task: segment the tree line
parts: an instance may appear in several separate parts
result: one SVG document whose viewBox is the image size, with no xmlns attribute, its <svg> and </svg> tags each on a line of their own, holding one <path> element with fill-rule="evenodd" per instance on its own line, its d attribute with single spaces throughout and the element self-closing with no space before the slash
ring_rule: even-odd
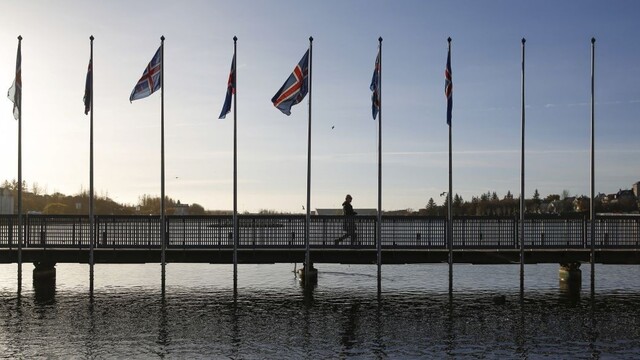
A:
<svg viewBox="0 0 640 360">
<path fill-rule="evenodd" d="M 29 187 L 26 181 L 22 183 L 22 191 L 23 213 L 87 215 L 89 207 L 89 196 L 88 191 L 81 189 L 76 195 L 67 195 L 57 192 L 50 194 L 35 182 Z M 159 196 L 143 195 L 139 197 L 137 204 L 121 204 L 113 200 L 106 194 L 96 195 L 94 197 L 94 214 L 99 215 L 142 215 L 159 214 L 161 206 Z M 196 203 L 185 205 L 167 196 L 165 202 L 166 214 L 170 215 L 182 213 L 187 213 L 191 215 L 204 215 L 210 213 L 217 214 L 222 212 L 208 212 L 200 205 Z M 13 205 L 14 213 L 18 213 L 18 182 L 14 180 L 10 182 L 5 180 L 0 187 L 8 190 L 12 193 L 14 201 Z"/>
<path fill-rule="evenodd" d="M 23 213 L 86 215 L 89 211 L 89 192 L 82 189 L 75 195 L 67 195 L 57 192 L 50 194 L 35 181 L 29 188 L 27 181 L 23 181 Z M 520 211 L 520 201 L 509 191 L 501 198 L 495 191 L 489 191 L 479 196 L 473 196 L 468 202 L 456 193 L 453 197 L 453 216 L 517 216 Z M 531 199 L 525 199 L 525 213 L 536 214 L 589 214 L 590 200 L 587 196 L 572 197 L 566 189 L 560 194 L 550 194 L 543 199 L 536 188 Z M 145 194 L 139 197 L 137 204 L 122 204 L 112 200 L 107 193 L 94 196 L 94 214 L 99 215 L 151 215 L 160 213 L 160 197 Z M 604 194 L 599 194 L 595 200 L 595 212 L 600 213 L 638 213 L 638 199 L 634 197 L 621 197 L 613 201 L 608 201 Z M 167 196 L 165 200 L 166 215 L 182 214 L 197 215 L 228 215 L 233 213 L 228 210 L 208 210 L 196 203 L 186 204 Z M 404 215 L 447 216 L 448 206 L 448 199 L 443 192 L 444 201 L 440 206 L 430 197 L 425 207 L 416 211 L 409 209 L 405 210 L 385 211 L 387 215 Z M 14 200 L 14 213 L 17 213 L 17 202 L 18 182 L 5 180 L 0 189 L 7 189 L 12 193 Z M 267 215 L 291 213 L 274 210 L 261 210 L 259 214 Z"/>
<path fill-rule="evenodd" d="M 514 216 L 520 214 L 520 197 L 514 197 L 510 191 L 501 199 L 495 191 L 485 193 L 479 196 L 473 196 L 470 201 L 466 201 L 458 194 L 453 195 L 452 210 L 454 216 Z M 536 188 L 531 199 L 525 199 L 525 213 L 534 214 L 556 214 L 560 215 L 575 214 L 588 214 L 590 210 L 590 198 L 585 196 L 572 197 L 566 189 L 560 194 L 550 194 L 543 199 Z M 595 213 L 638 213 L 638 202 L 636 198 L 626 197 L 609 201 L 604 194 L 599 194 L 594 200 Z M 423 209 L 418 210 L 419 214 L 434 216 L 446 216 L 448 209 L 448 197 L 445 197 L 443 205 L 437 205 L 432 197 Z"/>
</svg>

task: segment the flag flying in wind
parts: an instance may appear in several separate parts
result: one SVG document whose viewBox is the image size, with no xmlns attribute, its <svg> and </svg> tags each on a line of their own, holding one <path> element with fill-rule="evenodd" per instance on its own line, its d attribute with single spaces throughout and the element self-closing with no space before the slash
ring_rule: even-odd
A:
<svg viewBox="0 0 640 360">
<path fill-rule="evenodd" d="M 161 75 L 162 71 L 162 48 L 160 46 L 151 61 L 145 69 L 140 79 L 135 86 L 130 96 L 130 101 L 141 99 L 147 97 L 156 91 L 161 88 L 162 80 Z"/>
<path fill-rule="evenodd" d="M 14 81 L 12 85 L 8 91 L 8 98 L 12 101 L 14 105 L 13 110 L 14 117 L 17 121 L 20 117 L 21 103 L 22 88 L 21 71 L 21 46 L 19 42 L 17 53 L 16 68 L 16 72 Z"/>
<path fill-rule="evenodd" d="M 445 72 L 445 95 L 447 99 L 447 124 L 451 126 L 452 110 L 453 105 L 452 92 L 452 86 L 453 88 L 452 80 L 451 63 L 450 56 L 451 58 L 450 48 L 448 52 L 446 67 Z"/>
<path fill-rule="evenodd" d="M 287 115 L 291 114 L 290 110 L 292 106 L 301 102 L 308 92 L 308 66 L 309 50 L 307 50 L 302 58 L 295 68 L 290 76 L 283 85 L 273 97 L 271 101 L 280 111 Z"/>
<path fill-rule="evenodd" d="M 84 113 L 88 114 L 91 109 L 91 100 L 93 84 L 92 64 L 92 60 L 91 59 L 88 66 L 88 70 L 86 78 L 85 90 L 83 100 L 85 108 Z"/>
<path fill-rule="evenodd" d="M 372 92 L 372 115 L 374 120 L 376 119 L 380 110 L 380 75 L 381 71 L 380 62 L 380 47 L 376 58 L 374 70 L 370 87 L 370 89 Z"/>
<path fill-rule="evenodd" d="M 235 53 L 232 60 L 231 68 L 228 80 L 227 89 L 226 95 L 222 110 L 220 114 L 219 119 L 225 119 L 226 115 L 231 111 L 231 106 L 232 98 L 236 91 L 236 64 Z"/>
</svg>

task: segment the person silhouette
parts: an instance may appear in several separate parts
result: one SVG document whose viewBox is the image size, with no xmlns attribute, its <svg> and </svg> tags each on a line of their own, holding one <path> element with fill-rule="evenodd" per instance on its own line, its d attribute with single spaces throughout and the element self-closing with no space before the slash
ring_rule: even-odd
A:
<svg viewBox="0 0 640 360">
<path fill-rule="evenodd" d="M 352 199 L 351 195 L 347 194 L 343 203 L 343 212 L 344 218 L 343 225 L 344 235 L 334 241 L 335 245 L 339 245 L 343 240 L 349 237 L 352 245 L 357 243 L 357 239 L 356 226 L 354 216 L 358 214 L 353 210 L 351 203 Z"/>
</svg>

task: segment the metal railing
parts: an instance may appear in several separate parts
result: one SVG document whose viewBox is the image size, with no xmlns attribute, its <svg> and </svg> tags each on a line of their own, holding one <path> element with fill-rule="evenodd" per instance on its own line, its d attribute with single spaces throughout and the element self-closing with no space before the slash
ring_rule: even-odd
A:
<svg viewBox="0 0 640 360">
<path fill-rule="evenodd" d="M 77 215 L 24 215 L 23 220 L 24 248 L 88 248 L 92 238 L 96 248 L 124 248 L 157 249 L 161 247 L 161 225 L 159 216 L 96 216 L 94 234 L 90 234 L 89 216 Z M 305 248 L 305 215 L 239 215 L 239 248 Z M 233 229 L 232 216 L 224 216 L 167 216 L 165 224 L 167 232 L 167 248 L 233 249 Z M 516 249 L 520 247 L 518 218 L 504 217 L 458 217 L 453 220 L 453 249 Z M 383 216 L 381 227 L 381 248 L 428 249 L 446 249 L 446 219 L 441 217 L 405 216 Z M 590 248 L 590 222 L 583 218 L 546 217 L 525 219 L 524 226 L 524 247 L 530 249 L 565 248 L 569 249 Z M 312 248 L 350 247 L 355 248 L 376 248 L 376 231 L 377 221 L 375 216 L 358 216 L 353 219 L 357 235 L 356 239 L 346 238 L 337 246 L 334 241 L 345 234 L 345 219 L 340 216 L 311 216 L 309 241 Z M 595 221 L 595 247 L 603 249 L 614 248 L 640 248 L 640 216 L 600 216 Z M 17 248 L 18 226 L 18 215 L 0 215 L 0 248 Z"/>
</svg>

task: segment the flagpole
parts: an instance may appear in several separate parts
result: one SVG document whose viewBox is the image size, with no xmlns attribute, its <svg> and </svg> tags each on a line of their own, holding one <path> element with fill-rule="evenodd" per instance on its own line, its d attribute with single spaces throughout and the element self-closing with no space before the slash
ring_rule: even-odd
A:
<svg viewBox="0 0 640 360">
<path fill-rule="evenodd" d="M 233 239 L 234 243 L 233 262 L 233 271 L 234 293 L 237 293 L 237 264 L 238 260 L 237 255 L 239 235 L 238 233 L 239 227 L 238 227 L 237 204 L 237 92 L 237 69 L 236 65 L 237 43 L 238 38 L 234 35 L 233 39 L 234 43 L 234 55 L 233 59 L 234 63 L 232 67 L 234 72 L 234 95 L 233 100 L 234 122 L 233 128 L 234 138 L 233 177 L 233 232 L 234 236 Z"/>
<path fill-rule="evenodd" d="M 91 87 L 89 97 L 90 95 L 90 174 L 89 197 L 89 205 L 90 245 L 89 263 L 90 269 L 90 296 L 93 296 L 94 284 L 94 205 L 94 151 L 93 120 L 94 115 L 93 110 L 94 99 L 93 98 L 93 46 L 94 36 L 90 35 L 90 47 L 91 81 L 90 85 Z"/>
<path fill-rule="evenodd" d="M 165 289 L 166 243 L 165 205 L 165 162 L 164 129 L 164 64 L 165 60 L 164 55 L 164 43 L 165 37 L 161 35 L 161 111 L 161 203 L 161 269 L 162 272 L 161 277 L 162 294 L 164 295 Z"/>
<path fill-rule="evenodd" d="M 378 100 L 379 104 L 378 117 L 378 203 L 377 220 L 378 226 L 376 227 L 377 249 L 377 276 L 378 296 L 381 292 L 381 265 L 382 261 L 381 252 L 381 247 L 382 205 L 382 69 L 382 44 L 383 38 L 379 36 L 379 66 L 377 70 L 378 72 Z"/>
<path fill-rule="evenodd" d="M 525 202 L 525 47 L 526 39 L 522 38 L 521 42 L 522 46 L 521 91 L 521 173 L 520 206 L 520 283 L 520 295 L 522 300 L 524 293 L 524 224 Z"/>
<path fill-rule="evenodd" d="M 20 56 L 20 79 L 15 78 L 16 86 L 16 91 L 20 90 L 20 99 L 18 102 L 18 282 L 17 286 L 18 296 L 21 296 L 22 280 L 22 252 L 23 230 L 23 219 L 22 214 L 23 210 L 22 197 L 22 105 L 22 92 L 21 69 L 21 44 L 22 38 L 21 34 L 18 38 L 19 42 L 18 49 Z M 18 75 L 16 72 L 16 78 Z"/>
<path fill-rule="evenodd" d="M 312 114 L 312 47 L 313 37 L 309 37 L 309 51 L 308 66 L 309 72 L 308 77 L 309 91 L 308 89 L 309 96 L 308 105 L 308 148 L 307 171 L 307 188 L 306 211 L 305 242 L 305 275 L 304 277 L 305 287 L 311 284 L 310 279 L 313 270 L 310 257 L 310 200 L 311 178 L 311 136 Z"/>
<path fill-rule="evenodd" d="M 595 293 L 595 206 L 594 202 L 595 192 L 595 43 L 596 39 L 592 37 L 591 42 L 591 179 L 590 190 L 591 194 L 590 209 L 590 231 L 591 229 L 590 240 L 591 243 L 590 252 L 591 293 L 593 297 Z"/>
<path fill-rule="evenodd" d="M 448 245 L 448 254 L 449 276 L 449 296 L 451 297 L 453 289 L 453 225 L 452 202 L 452 121 L 449 124 L 449 170 L 449 189 L 447 197 L 448 205 L 448 217 L 447 215 L 448 223 L 447 229 Z M 450 36 L 447 40 L 448 40 L 448 46 L 449 58 L 451 53 L 451 40 Z"/>
</svg>

